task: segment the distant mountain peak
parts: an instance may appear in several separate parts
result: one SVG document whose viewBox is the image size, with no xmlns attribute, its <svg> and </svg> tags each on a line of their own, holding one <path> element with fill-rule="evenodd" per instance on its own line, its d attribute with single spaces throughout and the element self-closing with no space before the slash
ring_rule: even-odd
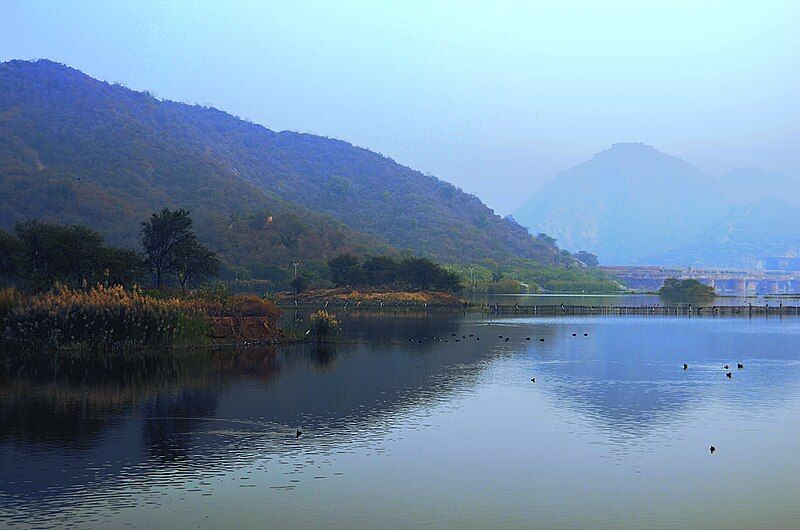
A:
<svg viewBox="0 0 800 530">
<path fill-rule="evenodd" d="M 600 162 L 634 164 L 637 163 L 649 163 L 655 161 L 668 161 L 691 167 L 689 163 L 677 157 L 667 154 L 648 144 L 637 142 L 621 142 L 617 143 L 613 143 L 610 148 L 606 149 L 595 154 L 592 159 Z"/>
<path fill-rule="evenodd" d="M 654 147 L 648 144 L 641 142 L 617 142 L 612 144 L 608 150 L 618 152 L 641 152 L 658 153 L 663 154 Z"/>
</svg>

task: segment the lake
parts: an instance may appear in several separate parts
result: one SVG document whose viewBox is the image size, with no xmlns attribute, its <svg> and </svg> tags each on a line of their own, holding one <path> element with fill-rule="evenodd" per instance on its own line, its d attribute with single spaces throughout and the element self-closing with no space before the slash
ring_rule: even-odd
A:
<svg viewBox="0 0 800 530">
<path fill-rule="evenodd" d="M 800 521 L 800 318 L 638 317 L 490 318 L 481 314 L 404 315 L 363 313 L 342 317 L 349 343 L 321 348 L 303 345 L 210 352 L 105 369 L 75 365 L 58 368 L 6 362 L 0 382 L 0 522 L 1 527 L 409 527 L 798 527 Z"/>
</svg>

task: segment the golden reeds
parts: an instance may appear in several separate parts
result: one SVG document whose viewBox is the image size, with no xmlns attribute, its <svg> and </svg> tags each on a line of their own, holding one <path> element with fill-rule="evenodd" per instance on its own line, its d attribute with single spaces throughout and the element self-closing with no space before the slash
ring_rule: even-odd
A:
<svg viewBox="0 0 800 530">
<path fill-rule="evenodd" d="M 119 286 L 109 287 L 99 285 L 87 290 L 76 290 L 60 285 L 47 293 L 24 297 L 4 293 L 0 299 L 5 300 L 11 295 L 13 301 L 3 320 L 2 344 L 24 350 L 42 350 L 79 348 L 94 351 L 125 347 L 137 347 L 160 348 L 203 341 L 205 326 L 201 315 L 178 299 L 158 300 L 143 294 L 137 289 L 127 290 Z"/>
</svg>

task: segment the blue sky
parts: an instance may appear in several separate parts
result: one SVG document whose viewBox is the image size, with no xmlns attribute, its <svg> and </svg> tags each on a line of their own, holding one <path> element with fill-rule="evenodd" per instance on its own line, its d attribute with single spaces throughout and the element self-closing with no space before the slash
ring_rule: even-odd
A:
<svg viewBox="0 0 800 530">
<path fill-rule="evenodd" d="M 800 174 L 800 2 L 567 1 L 541 2 L 113 2 L 0 1 L 0 59 L 49 58 L 83 70 L 94 77 L 117 82 L 173 100 L 212 105 L 277 130 L 292 129 L 340 138 L 390 156 L 399 162 L 457 184 L 505 215 L 533 194 L 544 180 L 618 141 L 641 141 L 686 159 L 714 176 L 743 165 Z"/>
</svg>

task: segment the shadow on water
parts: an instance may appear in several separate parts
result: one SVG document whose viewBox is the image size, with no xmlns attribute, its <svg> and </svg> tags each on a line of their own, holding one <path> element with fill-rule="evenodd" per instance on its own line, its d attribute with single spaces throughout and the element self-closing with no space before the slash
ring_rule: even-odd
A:
<svg viewBox="0 0 800 530">
<path fill-rule="evenodd" d="M 254 438 L 259 448 L 280 453 L 296 425 L 313 437 L 316 431 L 331 435 L 373 422 L 399 408 L 415 406 L 446 396 L 449 390 L 464 383 L 466 378 L 448 379 L 448 371 L 458 365 L 473 366 L 485 353 L 476 342 L 467 347 L 436 349 L 432 340 L 403 344 L 410 337 L 429 337 L 436 332 L 455 333 L 465 325 L 461 318 L 446 318 L 436 323 L 427 317 L 407 315 L 402 318 L 357 316 L 345 323 L 346 334 L 361 340 L 378 341 L 351 345 L 322 344 L 196 352 L 135 358 L 98 366 L 84 360 L 56 366 L 47 361 L 7 360 L 0 374 L 0 493 L 29 501 L 58 497 L 66 489 L 116 480 L 128 468 L 193 465 L 199 469 L 212 462 L 222 466 L 238 464 L 237 449 L 250 456 L 250 449 L 240 446 L 243 439 Z"/>
</svg>

